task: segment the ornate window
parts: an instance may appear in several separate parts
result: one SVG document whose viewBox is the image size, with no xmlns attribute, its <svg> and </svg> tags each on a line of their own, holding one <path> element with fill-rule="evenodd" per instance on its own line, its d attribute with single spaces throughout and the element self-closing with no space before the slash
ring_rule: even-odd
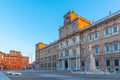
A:
<svg viewBox="0 0 120 80">
<path fill-rule="evenodd" d="M 106 53 L 110 52 L 110 44 L 105 44 L 105 47 L 104 45 L 105 48 L 104 47 L 105 51 Z"/>
<path fill-rule="evenodd" d="M 113 45 L 113 51 L 119 51 L 119 43 L 118 42 L 114 42 Z"/>
<path fill-rule="evenodd" d="M 95 61 L 96 65 L 96 67 L 99 67 L 99 61 Z"/>
<path fill-rule="evenodd" d="M 85 54 L 85 52 L 83 48 L 81 52 L 82 56 L 86 55 Z"/>
<path fill-rule="evenodd" d="M 86 66 L 85 65 L 84 61 L 82 61 L 82 67 Z"/>
<path fill-rule="evenodd" d="M 106 36 L 110 35 L 110 29 L 109 28 L 105 28 L 104 31 L 104 36 Z"/>
<path fill-rule="evenodd" d="M 61 51 L 60 56 L 61 57 L 63 57 L 63 53 Z"/>
<path fill-rule="evenodd" d="M 66 46 L 70 45 L 69 44 L 69 41 L 66 41 Z"/>
<path fill-rule="evenodd" d="M 69 21 L 69 17 L 66 17 L 65 22 L 66 23 L 70 22 Z"/>
<path fill-rule="evenodd" d="M 69 55 L 69 51 L 67 49 L 65 52 L 65 57 L 68 57 Z"/>
<path fill-rule="evenodd" d="M 64 32 L 60 31 L 59 36 L 60 38 L 63 37 L 63 33 Z"/>
<path fill-rule="evenodd" d="M 73 38 L 73 44 L 76 44 L 77 42 L 76 38 Z"/>
<path fill-rule="evenodd" d="M 81 38 L 81 43 L 84 43 L 85 41 L 85 39 L 83 35 Z"/>
<path fill-rule="evenodd" d="M 75 32 L 77 31 L 77 27 L 75 23 L 74 23 L 72 27 L 74 33 Z"/>
<path fill-rule="evenodd" d="M 60 48 L 64 47 L 63 46 L 63 43 L 60 43 Z"/>
<path fill-rule="evenodd" d="M 66 27 L 66 35 L 69 35 L 69 29 L 70 28 Z"/>
<path fill-rule="evenodd" d="M 110 60 L 106 60 L 106 66 L 109 67 L 110 65 Z"/>
<path fill-rule="evenodd" d="M 119 59 L 115 59 L 114 62 L 114 66 L 119 66 Z"/>
<path fill-rule="evenodd" d="M 113 34 L 118 32 L 118 25 L 116 24 L 114 24 L 112 28 L 112 32 Z"/>
<path fill-rule="evenodd" d="M 96 46 L 94 49 L 94 53 L 97 54 L 99 53 L 99 46 Z"/>
<path fill-rule="evenodd" d="M 77 54 L 76 50 L 73 50 L 73 56 L 76 56 Z"/>
<path fill-rule="evenodd" d="M 88 36 L 88 40 L 91 41 L 92 41 L 92 34 L 91 32 Z"/>
<path fill-rule="evenodd" d="M 99 32 L 95 32 L 94 35 L 94 39 L 98 39 L 99 37 Z"/>
</svg>

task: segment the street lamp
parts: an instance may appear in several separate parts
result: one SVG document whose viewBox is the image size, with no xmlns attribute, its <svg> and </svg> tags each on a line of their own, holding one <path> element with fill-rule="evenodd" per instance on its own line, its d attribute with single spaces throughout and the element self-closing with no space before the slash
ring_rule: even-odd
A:
<svg viewBox="0 0 120 80">
<path fill-rule="evenodd" d="M 33 52 L 32 52 L 30 53 L 29 54 L 30 59 L 29 57 L 29 59 L 31 64 L 32 64 L 32 58 Z"/>
</svg>

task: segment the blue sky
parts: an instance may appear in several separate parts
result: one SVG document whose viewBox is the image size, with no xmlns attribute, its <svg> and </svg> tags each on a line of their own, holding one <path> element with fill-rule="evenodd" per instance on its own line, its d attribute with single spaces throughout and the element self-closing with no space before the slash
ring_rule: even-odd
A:
<svg viewBox="0 0 120 80">
<path fill-rule="evenodd" d="M 109 11 L 115 12 L 119 10 L 120 10 L 120 1 L 118 0 L 0 0 L 0 51 L 2 51 L 8 53 L 9 53 L 9 50 L 14 50 L 21 51 L 23 55 L 27 56 L 31 56 L 29 55 L 32 54 L 32 60 L 34 60 L 35 48 L 35 44 L 39 42 L 44 42 L 48 44 L 53 41 L 58 39 L 58 32 L 59 26 L 62 26 L 63 24 L 63 17 L 68 11 L 73 10 L 78 14 L 81 16 L 82 16 L 91 21 L 93 20 L 96 21 L 108 15 Z"/>
</svg>

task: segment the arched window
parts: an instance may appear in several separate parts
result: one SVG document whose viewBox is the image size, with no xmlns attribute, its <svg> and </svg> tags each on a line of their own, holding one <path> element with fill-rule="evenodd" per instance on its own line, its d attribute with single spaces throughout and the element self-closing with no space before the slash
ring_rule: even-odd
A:
<svg viewBox="0 0 120 80">
<path fill-rule="evenodd" d="M 88 40 L 91 41 L 92 41 L 93 37 L 92 39 L 92 33 L 88 34 Z"/>
<path fill-rule="evenodd" d="M 69 35 L 69 29 L 70 28 L 66 27 L 66 35 Z"/>
<path fill-rule="evenodd" d="M 105 46 L 104 50 L 105 49 L 106 54 L 107 53 L 111 52 L 110 51 L 110 44 L 105 44 L 104 48 Z"/>
<path fill-rule="evenodd" d="M 118 51 L 119 49 L 119 43 L 118 42 L 114 42 L 113 45 L 113 51 Z"/>
<path fill-rule="evenodd" d="M 66 17 L 65 22 L 66 23 L 68 23 L 70 19 L 68 18 L 70 17 Z"/>
<path fill-rule="evenodd" d="M 68 57 L 69 55 L 69 50 L 66 50 L 65 53 L 65 57 Z"/>
<path fill-rule="evenodd" d="M 66 46 L 70 45 L 69 44 L 69 41 L 66 41 Z"/>
<path fill-rule="evenodd" d="M 97 30 L 94 34 L 94 39 L 98 39 L 99 37 L 99 32 Z"/>
<path fill-rule="evenodd" d="M 73 56 L 76 56 L 77 55 L 77 51 L 75 50 L 73 50 Z"/>
<path fill-rule="evenodd" d="M 75 23 L 74 23 L 72 27 L 74 33 L 75 32 L 77 31 L 77 27 Z"/>
<path fill-rule="evenodd" d="M 85 41 L 85 37 L 83 35 L 81 38 L 81 43 L 84 43 Z"/>
<path fill-rule="evenodd" d="M 81 52 L 82 56 L 86 55 L 85 54 L 85 50 L 83 48 Z"/>
<path fill-rule="evenodd" d="M 61 57 L 63 57 L 63 53 L 61 51 L 60 56 Z"/>
<path fill-rule="evenodd" d="M 118 32 L 118 25 L 116 24 L 114 24 L 112 28 L 112 32 L 113 34 Z"/>
<path fill-rule="evenodd" d="M 59 37 L 62 38 L 63 36 L 63 32 L 61 30 L 59 33 Z"/>
<path fill-rule="evenodd" d="M 109 28 L 105 28 L 104 31 L 104 36 L 106 36 L 110 35 L 110 29 Z"/>
<path fill-rule="evenodd" d="M 95 46 L 94 50 L 94 54 L 98 54 L 99 52 L 99 46 Z"/>
</svg>

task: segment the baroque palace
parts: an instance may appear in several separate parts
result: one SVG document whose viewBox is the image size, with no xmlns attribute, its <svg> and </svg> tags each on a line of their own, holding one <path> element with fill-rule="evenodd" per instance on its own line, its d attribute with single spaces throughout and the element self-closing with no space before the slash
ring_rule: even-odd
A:
<svg viewBox="0 0 120 80">
<path fill-rule="evenodd" d="M 78 15 L 73 11 L 71 11 L 64 15 L 64 24 L 59 29 L 59 39 L 56 41 L 50 44 L 46 44 L 41 42 L 36 44 L 36 58 L 35 63 L 36 61 L 36 69 L 55 70 L 85 70 L 85 59 L 88 53 L 88 45 L 91 45 L 92 49 L 92 53 L 94 54 L 96 66 L 97 69 L 112 71 L 120 71 L 120 11 L 118 11 L 112 14 L 110 14 L 104 18 L 101 19 L 96 22 L 94 22 L 90 23 L 90 21 Z"/>
<path fill-rule="evenodd" d="M 3 52 L 0 52 L 0 70 L 15 70 L 20 69 L 27 68 L 29 64 L 29 57 L 25 56 L 22 55 L 20 51 L 9 50 L 11 51 L 9 52 L 11 53 L 7 54 Z"/>
</svg>

